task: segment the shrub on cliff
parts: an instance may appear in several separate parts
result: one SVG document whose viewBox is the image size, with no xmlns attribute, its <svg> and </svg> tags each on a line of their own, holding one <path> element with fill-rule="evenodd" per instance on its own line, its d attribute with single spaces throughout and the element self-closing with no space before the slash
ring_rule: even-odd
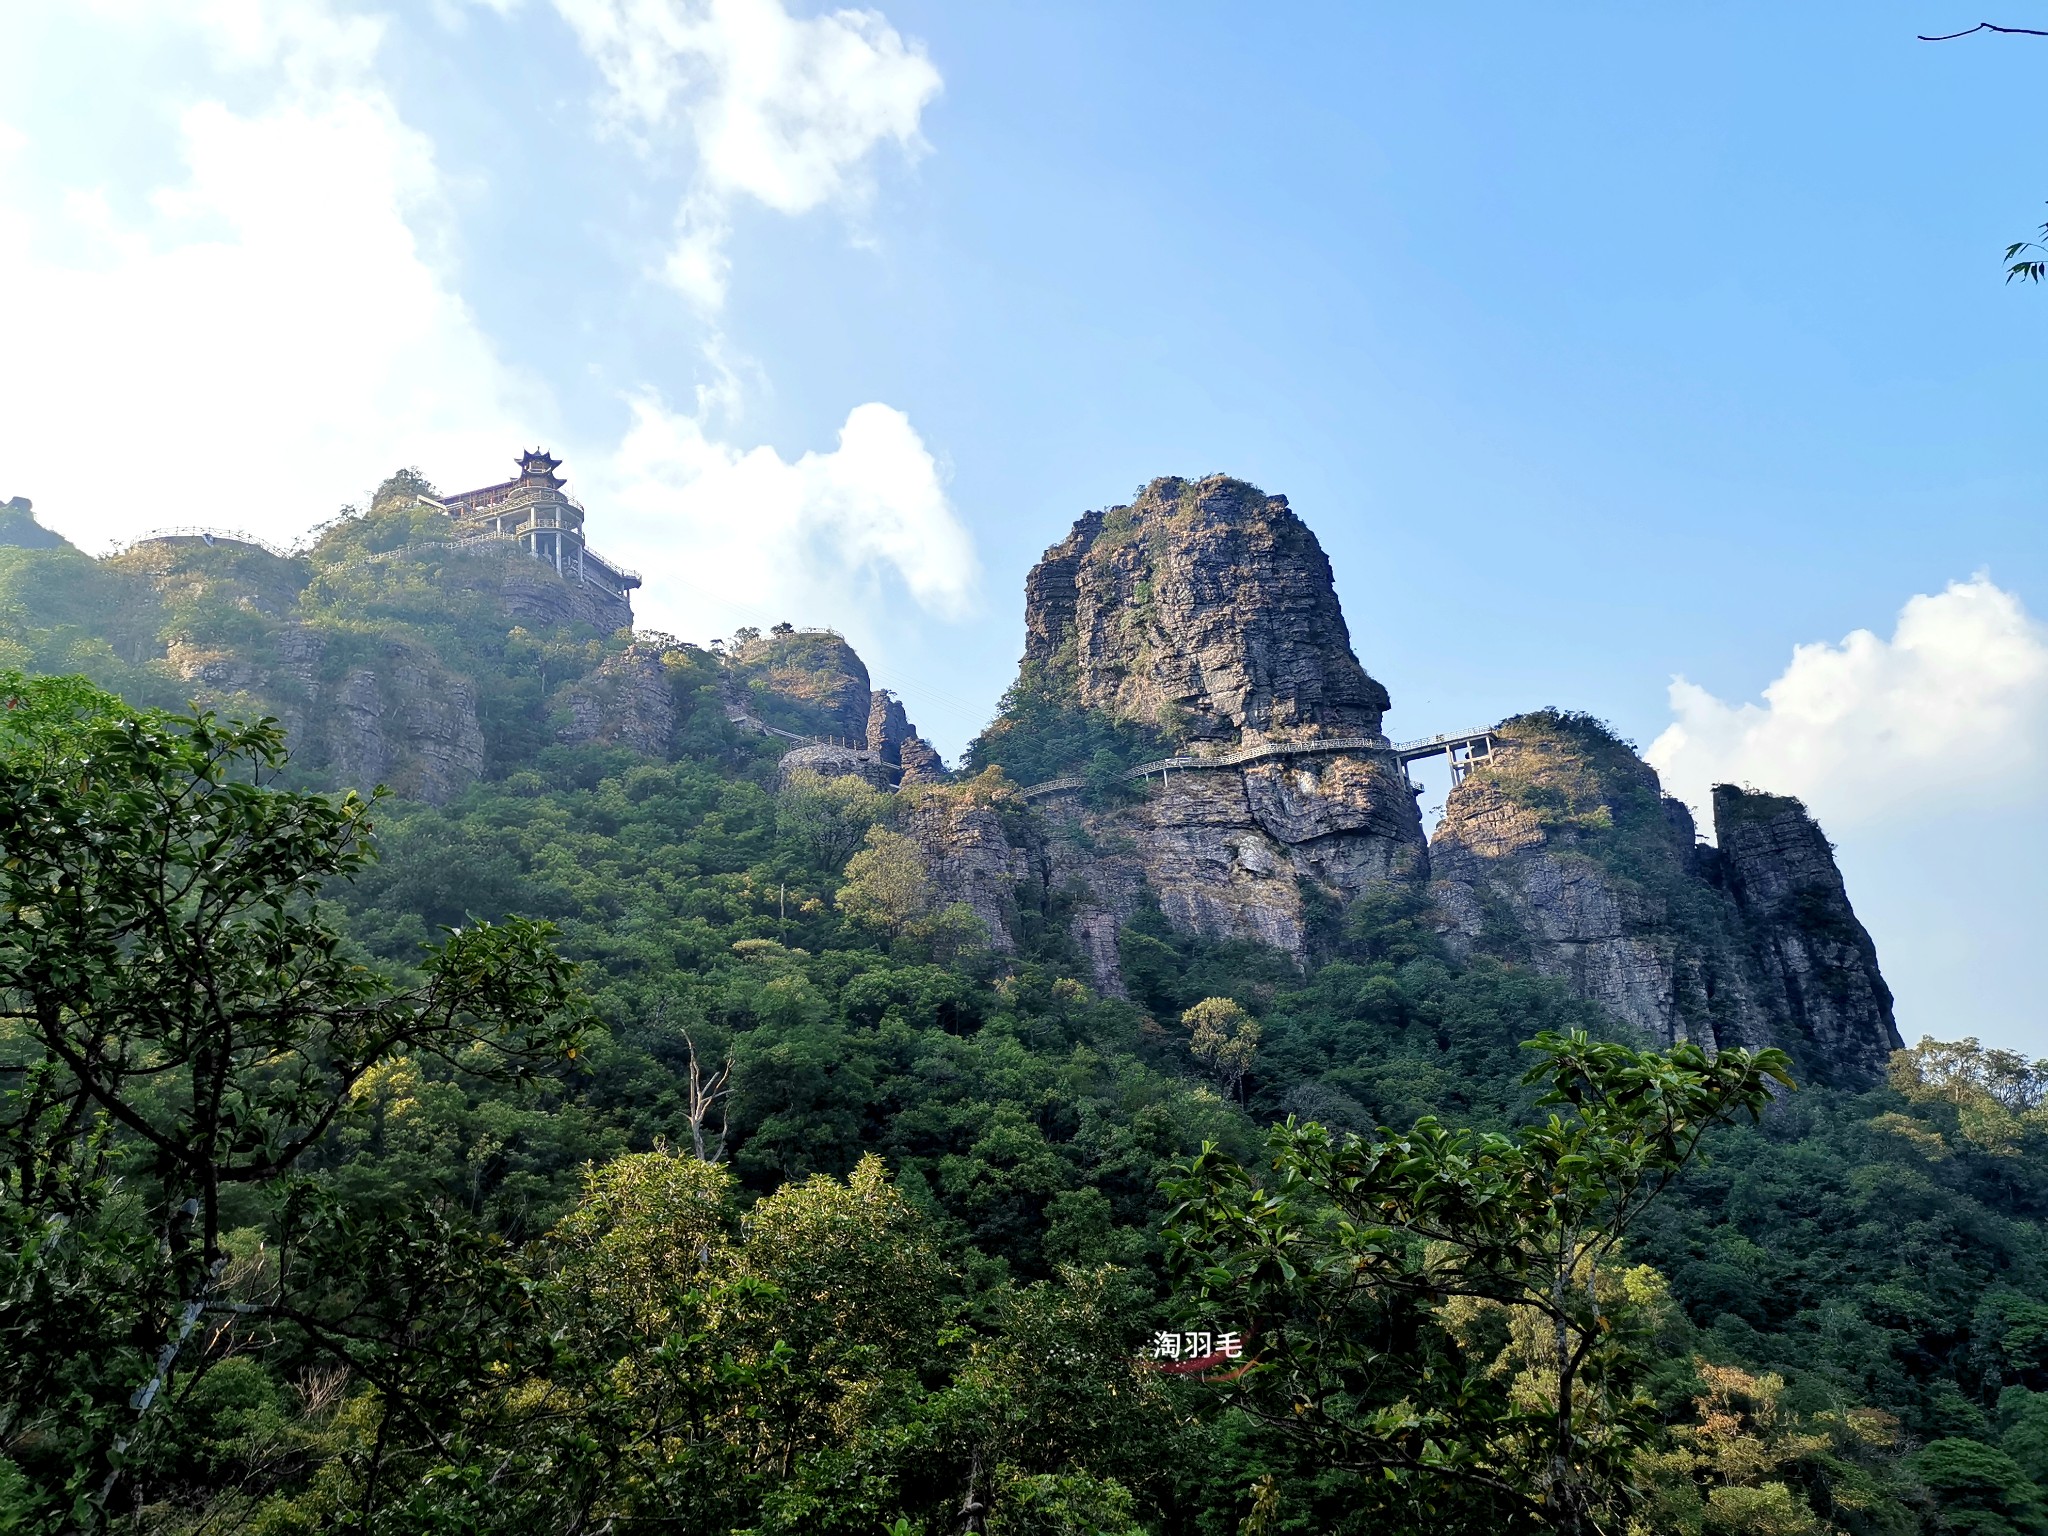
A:
<svg viewBox="0 0 2048 1536">
<path fill-rule="evenodd" d="M 1084 771 L 1120 784 L 1122 770 L 1141 762 L 1173 753 L 1174 743 L 1158 729 L 1135 721 L 1117 720 L 1101 710 L 1087 709 L 1071 702 L 1071 692 L 1043 669 L 1028 664 L 1002 698 L 996 718 L 968 746 L 961 771 L 968 776 L 998 766 L 1015 784 L 1029 785 Z"/>
</svg>

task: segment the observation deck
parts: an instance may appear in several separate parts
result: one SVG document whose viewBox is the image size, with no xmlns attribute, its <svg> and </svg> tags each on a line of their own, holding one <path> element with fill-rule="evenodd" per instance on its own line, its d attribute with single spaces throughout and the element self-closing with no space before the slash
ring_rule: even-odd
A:
<svg viewBox="0 0 2048 1536">
<path fill-rule="evenodd" d="M 563 489 L 565 482 L 555 473 L 562 461 L 537 448 L 520 455 L 520 474 L 514 479 L 441 498 L 421 496 L 417 503 L 441 510 L 455 520 L 461 537 L 500 536 L 511 538 L 538 560 L 552 565 L 559 576 L 598 588 L 623 601 L 643 583 L 640 574 L 590 548 L 584 534 L 585 508 Z"/>
</svg>

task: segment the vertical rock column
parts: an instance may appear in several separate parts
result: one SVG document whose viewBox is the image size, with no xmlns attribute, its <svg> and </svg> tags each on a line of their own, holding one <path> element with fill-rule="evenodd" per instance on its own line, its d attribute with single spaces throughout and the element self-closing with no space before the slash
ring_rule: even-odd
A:
<svg viewBox="0 0 2048 1536">
<path fill-rule="evenodd" d="M 1116 932 L 1147 891 L 1174 927 L 1209 937 L 1259 940 L 1304 958 L 1314 946 L 1313 905 L 1338 906 L 1375 884 L 1420 878 L 1427 856 L 1413 795 L 1380 726 L 1389 697 L 1355 657 L 1327 556 L 1285 499 L 1229 477 L 1155 479 L 1128 505 L 1085 513 L 1028 575 L 1021 682 L 1042 712 L 1070 711 L 1078 738 L 1093 722 L 1150 728 L 1169 750 L 1203 760 L 1164 774 L 1117 807 L 1074 796 L 1039 803 L 1047 830 L 1048 885 L 1078 898 L 1070 929 L 1104 991 L 1117 992 Z M 1085 747 L 1064 771 L 1087 767 Z"/>
<path fill-rule="evenodd" d="M 1830 844 L 1799 800 L 1721 784 L 1712 790 L 1720 872 L 1750 934 L 1754 954 L 1788 1026 L 1783 1038 L 1809 1075 L 1843 1085 L 1866 1085 L 1882 1080 L 1890 1053 L 1902 1044 L 1895 1022 L 1892 995 L 1879 970 L 1874 942 L 1853 911 Z"/>
</svg>

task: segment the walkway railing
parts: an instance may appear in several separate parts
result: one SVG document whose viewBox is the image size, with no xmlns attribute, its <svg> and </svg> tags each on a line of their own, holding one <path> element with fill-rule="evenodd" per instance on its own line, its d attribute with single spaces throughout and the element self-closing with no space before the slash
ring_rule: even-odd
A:
<svg viewBox="0 0 2048 1536">
<path fill-rule="evenodd" d="M 1482 761 L 1491 753 L 1493 738 L 1490 730 L 1444 734 L 1405 743 L 1390 743 L 1386 737 L 1357 735 L 1283 744 L 1261 743 L 1207 756 L 1182 755 L 1149 761 L 1127 769 L 1117 777 L 1127 783 L 1177 771 L 1197 771 L 1239 767 L 1274 759 L 1292 759 L 1335 753 L 1371 752 L 1392 754 L 1402 765 L 1441 754 L 1451 757 L 1454 777 L 1460 781 L 1475 761 Z M 1019 792 L 1027 800 L 1084 789 L 1089 781 L 1086 775 L 1071 775 L 1028 786 Z"/>
<path fill-rule="evenodd" d="M 280 547 L 242 531 L 208 527 L 182 526 L 149 531 L 124 545 L 121 553 L 143 544 L 181 539 L 198 539 L 210 546 L 219 543 L 239 544 L 255 548 L 281 559 L 292 559 L 298 551 Z"/>
<path fill-rule="evenodd" d="M 1452 755 L 1459 749 L 1475 746 L 1479 748 L 1477 755 L 1484 757 L 1490 752 L 1493 738 L 1491 729 L 1467 732 L 1445 733 L 1411 742 L 1397 744 L 1394 749 L 1404 763 L 1438 755 Z"/>
<path fill-rule="evenodd" d="M 366 556 L 369 561 L 382 561 L 431 550 L 461 550 L 477 546 L 498 544 L 517 545 L 523 543 L 518 535 L 507 533 L 480 533 L 462 539 L 448 540 L 414 541 Z"/>
<path fill-rule="evenodd" d="M 622 581 L 636 587 L 642 584 L 642 578 L 639 572 L 620 563 L 592 548 L 586 543 L 584 547 L 585 558 L 597 562 L 620 577 Z"/>
<path fill-rule="evenodd" d="M 304 546 L 282 547 L 240 530 L 197 526 L 179 526 L 151 530 L 113 550 L 120 554 L 146 544 L 194 538 L 209 546 L 221 543 L 251 547 L 281 559 L 294 559 L 308 552 Z M 491 545 L 518 545 L 537 527 L 546 532 L 563 526 L 558 522 L 529 524 L 519 532 L 498 532 L 481 529 L 453 539 L 415 541 L 366 556 L 367 560 L 384 561 L 410 554 Z M 644 583 L 640 573 L 582 544 L 584 558 L 616 576 L 624 589 L 637 588 Z M 413 505 L 445 510 L 441 502 L 423 495 L 416 497 Z M 559 498 L 582 512 L 580 504 L 565 496 Z M 601 579 L 588 583 L 609 590 Z M 543 498 L 523 496 L 521 504 Z"/>
</svg>

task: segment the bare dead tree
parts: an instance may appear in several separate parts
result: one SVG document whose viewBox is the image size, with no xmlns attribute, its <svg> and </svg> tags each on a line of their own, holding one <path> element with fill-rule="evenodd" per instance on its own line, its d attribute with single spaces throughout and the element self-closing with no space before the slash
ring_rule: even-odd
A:
<svg viewBox="0 0 2048 1536">
<path fill-rule="evenodd" d="M 722 1162 L 726 1147 L 728 1124 L 725 1103 L 732 1091 L 731 1080 L 736 1060 L 729 1049 L 717 1071 L 706 1075 L 697 1049 L 687 1028 L 682 1033 L 688 1053 L 689 1089 L 687 1116 L 692 1134 L 694 1155 L 699 1161 L 711 1164 Z M 707 1154 L 706 1126 L 715 1108 L 717 1115 L 716 1139 Z"/>
<path fill-rule="evenodd" d="M 340 1403 L 343 1391 L 350 1378 L 350 1371 L 346 1363 L 310 1367 L 302 1372 L 295 1386 L 301 1401 L 303 1416 L 318 1419 Z"/>
<path fill-rule="evenodd" d="M 985 1536 L 987 1529 L 987 1506 L 977 1494 L 982 1478 L 982 1457 L 978 1448 L 973 1454 L 966 1489 L 959 1512 L 960 1519 L 959 1536 Z"/>
</svg>

